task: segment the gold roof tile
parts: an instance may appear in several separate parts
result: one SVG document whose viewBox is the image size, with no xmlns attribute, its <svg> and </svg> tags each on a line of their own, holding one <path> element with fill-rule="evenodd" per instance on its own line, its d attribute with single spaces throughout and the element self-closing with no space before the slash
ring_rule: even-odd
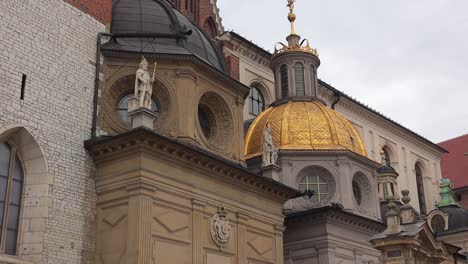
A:
<svg viewBox="0 0 468 264">
<path fill-rule="evenodd" d="M 351 123 L 339 113 L 332 109 L 327 107 L 318 101 L 289 101 L 287 103 L 268 108 L 255 119 L 248 131 L 246 136 L 244 153 L 246 159 L 262 155 L 262 150 L 263 130 L 268 122 L 273 130 L 273 140 L 276 147 L 280 150 L 340 150 L 347 149 L 367 158 L 367 154 L 361 137 Z"/>
</svg>

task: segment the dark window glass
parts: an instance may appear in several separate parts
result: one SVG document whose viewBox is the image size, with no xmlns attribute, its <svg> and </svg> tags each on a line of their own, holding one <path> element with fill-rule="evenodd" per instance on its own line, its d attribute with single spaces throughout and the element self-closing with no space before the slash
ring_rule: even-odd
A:
<svg viewBox="0 0 468 264">
<path fill-rule="evenodd" d="M 5 251 L 4 253 L 8 255 L 15 255 L 16 253 L 17 234 L 18 233 L 14 230 L 7 230 L 6 234 Z"/>
<path fill-rule="evenodd" d="M 9 174 L 9 168 L 10 164 L 11 152 L 10 148 L 7 144 L 3 143 L 0 143 L 0 175 L 3 176 L 8 176 Z"/>
<path fill-rule="evenodd" d="M 119 101 L 117 109 L 120 120 L 127 124 L 130 124 L 130 121 L 128 115 L 128 101 L 135 95 L 131 94 L 129 94 L 125 96 Z M 159 110 L 158 104 L 157 101 L 152 98 L 151 110 L 154 112 L 158 112 Z"/>
<path fill-rule="evenodd" d="M 352 184 L 353 194 L 358 205 L 361 205 L 362 201 L 362 194 L 361 189 L 358 182 L 357 181 L 353 181 Z"/>
<path fill-rule="evenodd" d="M 15 150 L 5 143 L 1 143 L 0 146 L 0 156 L 4 160 L 8 159 L 8 163 L 4 162 L 3 161 L 2 166 L 9 167 L 8 172 L 4 175 L 0 175 L 0 249 L 4 249 L 2 253 L 0 250 L 0 254 L 15 255 L 17 250 L 17 243 L 22 196 L 23 188 L 23 177 L 24 179 L 23 171 L 20 160 L 15 156 Z"/>
<path fill-rule="evenodd" d="M 310 73 L 312 93 L 313 96 L 316 96 L 316 85 L 315 74 L 315 70 L 313 66 L 311 66 L 310 69 Z"/>
<path fill-rule="evenodd" d="M 249 95 L 250 111 L 251 114 L 257 116 L 264 110 L 264 101 L 263 96 L 259 90 L 255 87 L 251 87 Z"/>
<path fill-rule="evenodd" d="M 426 214 L 425 196 L 424 191 L 423 181 L 423 177 L 421 169 L 417 163 L 415 167 L 416 177 L 417 187 L 419 202 L 420 209 L 420 213 L 425 214 Z"/>
<path fill-rule="evenodd" d="M 284 98 L 288 97 L 289 91 L 288 92 L 289 87 L 288 78 L 288 69 L 286 65 L 282 65 L 280 68 L 281 86 L 281 92 L 282 98 Z"/>
<path fill-rule="evenodd" d="M 384 166 L 391 167 L 391 161 L 389 153 L 386 147 L 383 148 L 383 149 L 385 161 L 385 164 L 383 164 Z"/>
<path fill-rule="evenodd" d="M 212 114 L 210 110 L 205 106 L 200 105 L 198 108 L 198 115 L 200 124 L 202 131 L 205 136 L 205 137 L 209 139 L 212 135 L 213 125 L 214 119 Z"/>
<path fill-rule="evenodd" d="M 296 96 L 303 96 L 305 95 L 305 91 L 304 72 L 304 67 L 302 63 L 296 63 L 295 66 L 295 72 L 296 90 Z"/>
</svg>

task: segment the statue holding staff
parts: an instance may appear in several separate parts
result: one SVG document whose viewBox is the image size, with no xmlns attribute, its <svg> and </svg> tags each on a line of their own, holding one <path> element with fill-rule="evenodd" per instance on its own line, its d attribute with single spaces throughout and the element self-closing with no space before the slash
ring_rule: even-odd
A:
<svg viewBox="0 0 468 264">
<path fill-rule="evenodd" d="M 135 98 L 137 98 L 139 103 L 139 107 L 148 108 L 146 109 L 151 109 L 152 103 L 151 96 L 152 98 L 153 84 L 155 80 L 155 72 L 157 63 L 155 63 L 153 72 L 153 76 L 151 77 L 148 71 L 148 62 L 143 56 L 140 63 L 139 68 L 136 73 L 135 88 Z"/>
</svg>

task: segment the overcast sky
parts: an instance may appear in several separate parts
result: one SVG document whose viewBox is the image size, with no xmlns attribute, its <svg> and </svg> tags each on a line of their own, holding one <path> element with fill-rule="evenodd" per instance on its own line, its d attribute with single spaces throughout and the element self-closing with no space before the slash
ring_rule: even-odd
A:
<svg viewBox="0 0 468 264">
<path fill-rule="evenodd" d="M 296 0 L 296 30 L 298 34 L 309 39 L 312 46 L 318 49 L 322 63 L 318 71 L 319 78 L 351 96 L 368 105 L 401 124 L 436 143 L 468 133 L 468 0 L 351 0 Z M 217 0 L 225 30 L 233 30 L 262 47 L 271 51 L 275 43 L 283 40 L 289 33 L 289 24 L 286 18 L 288 10 L 285 0 Z"/>
</svg>

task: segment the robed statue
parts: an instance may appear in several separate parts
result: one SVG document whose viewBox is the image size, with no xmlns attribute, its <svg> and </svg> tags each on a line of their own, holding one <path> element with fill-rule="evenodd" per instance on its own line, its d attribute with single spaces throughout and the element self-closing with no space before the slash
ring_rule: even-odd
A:
<svg viewBox="0 0 468 264">
<path fill-rule="evenodd" d="M 278 156 L 278 151 L 275 147 L 273 142 L 272 133 L 272 127 L 268 124 L 267 124 L 263 132 L 263 136 L 262 155 L 262 166 L 276 165 L 276 163 Z"/>
<path fill-rule="evenodd" d="M 137 98 L 139 103 L 139 107 L 148 108 L 146 109 L 151 109 L 152 105 L 152 99 L 153 84 L 155 80 L 155 72 L 157 64 L 156 62 L 155 64 L 152 78 L 148 70 L 148 62 L 143 56 L 139 66 L 139 68 L 136 73 L 135 88 L 135 98 Z"/>
</svg>

